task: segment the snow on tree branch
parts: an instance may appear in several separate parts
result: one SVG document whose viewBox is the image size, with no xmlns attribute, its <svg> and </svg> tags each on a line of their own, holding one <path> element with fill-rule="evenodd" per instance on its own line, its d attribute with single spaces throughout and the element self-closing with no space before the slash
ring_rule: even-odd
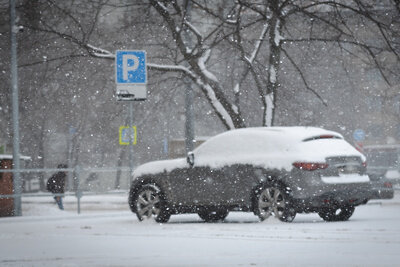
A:
<svg viewBox="0 0 400 267">
<path fill-rule="evenodd" d="M 91 54 L 92 54 L 96 57 L 103 58 L 115 58 L 115 54 L 107 50 L 97 47 L 94 46 L 89 44 L 86 44 L 86 46 Z"/>
<path fill-rule="evenodd" d="M 167 71 L 178 72 L 182 72 L 188 75 L 192 78 L 196 77 L 195 76 L 193 72 L 192 72 L 187 68 L 183 66 L 179 65 L 162 65 L 151 63 L 147 63 L 147 67 L 150 69 L 152 69 L 160 71 Z"/>
<path fill-rule="evenodd" d="M 262 43 L 268 30 L 269 26 L 269 24 L 268 23 L 264 24 L 264 25 L 259 38 L 256 43 L 253 52 L 251 54 L 250 58 L 245 57 L 251 65 L 253 63 L 260 49 Z"/>
<path fill-rule="evenodd" d="M 209 71 L 208 70 L 205 65 L 205 63 L 208 59 L 210 55 L 211 51 L 212 50 L 208 49 L 203 53 L 203 56 L 198 59 L 198 64 L 202 73 L 209 79 L 215 82 L 218 82 L 218 80 L 214 74 Z"/>
<path fill-rule="evenodd" d="M 190 30 L 192 32 L 195 34 L 198 40 L 198 42 L 202 42 L 203 38 L 203 37 L 199 30 L 195 27 L 188 21 L 185 18 L 184 23 Z"/>
<path fill-rule="evenodd" d="M 210 102 L 216 111 L 218 112 L 229 129 L 234 129 L 236 128 L 231 116 L 227 111 L 222 104 L 218 99 L 215 93 L 215 92 L 211 86 L 205 83 L 200 79 L 196 79 L 196 83 L 204 89 L 205 89 L 207 93 L 207 97 L 209 98 Z"/>
</svg>

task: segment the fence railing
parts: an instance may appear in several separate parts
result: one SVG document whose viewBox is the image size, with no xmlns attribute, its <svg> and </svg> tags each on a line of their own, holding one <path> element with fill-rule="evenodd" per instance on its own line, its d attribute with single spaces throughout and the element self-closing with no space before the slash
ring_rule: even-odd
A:
<svg viewBox="0 0 400 267">
<path fill-rule="evenodd" d="M 81 212 L 81 199 L 84 194 L 84 190 L 82 190 L 82 174 L 85 172 L 92 173 L 96 173 L 121 172 L 128 172 L 128 186 L 131 181 L 131 173 L 129 173 L 133 170 L 129 167 L 115 167 L 93 168 L 84 168 L 77 166 L 73 168 L 48 168 L 26 169 L 0 169 L 0 174 L 5 173 L 15 173 L 17 172 L 26 174 L 29 173 L 48 173 L 65 172 L 71 174 L 66 176 L 73 177 L 69 179 L 66 177 L 66 183 L 68 183 L 68 187 L 65 193 L 49 193 L 31 194 L 27 193 L 15 194 L 0 194 L 0 199 L 13 199 L 23 197 L 38 197 L 71 196 L 75 196 L 77 200 L 77 213 L 80 214 Z M 122 192 L 102 192 L 102 194 L 119 194 Z M 85 191 L 85 195 L 93 195 L 97 193 Z M 14 187 L 12 192 L 18 192 Z M 23 192 L 20 189 L 19 192 Z"/>
<path fill-rule="evenodd" d="M 376 166 L 367 166 L 367 170 L 379 170 L 386 171 L 384 170 L 389 171 L 400 171 L 399 167 L 392 167 Z"/>
</svg>

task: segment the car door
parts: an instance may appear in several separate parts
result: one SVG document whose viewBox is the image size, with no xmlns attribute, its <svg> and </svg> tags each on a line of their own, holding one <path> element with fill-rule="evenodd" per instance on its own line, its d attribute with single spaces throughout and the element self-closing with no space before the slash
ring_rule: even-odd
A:
<svg viewBox="0 0 400 267">
<path fill-rule="evenodd" d="M 228 204 L 235 205 L 241 205 L 249 202 L 251 196 L 251 192 L 253 188 L 256 184 L 256 180 L 253 168 L 249 165 L 237 164 L 233 164 L 235 165 L 225 166 L 222 171 L 221 182 L 224 186 L 223 190 L 224 194 L 224 198 Z"/>
<path fill-rule="evenodd" d="M 215 206 L 220 205 L 226 202 L 224 198 L 225 197 L 224 190 L 225 186 L 223 183 L 223 177 L 221 169 L 217 168 L 211 168 L 207 166 L 195 166 L 192 168 L 193 174 L 193 184 L 195 192 L 195 198 L 197 205 L 206 206 Z"/>
<path fill-rule="evenodd" d="M 168 174 L 169 187 L 169 191 L 171 196 L 170 202 L 175 205 L 184 206 L 191 205 L 191 200 L 193 195 L 192 182 L 190 178 L 190 167 L 189 165 L 185 168 L 175 169 Z"/>
<path fill-rule="evenodd" d="M 170 185 L 170 190 L 172 194 L 172 201 L 175 205 L 192 206 L 211 206 L 220 204 L 223 200 L 223 184 L 221 183 L 222 173 L 219 169 L 213 169 L 207 166 L 195 166 L 182 169 L 173 170 L 169 175 Z"/>
</svg>

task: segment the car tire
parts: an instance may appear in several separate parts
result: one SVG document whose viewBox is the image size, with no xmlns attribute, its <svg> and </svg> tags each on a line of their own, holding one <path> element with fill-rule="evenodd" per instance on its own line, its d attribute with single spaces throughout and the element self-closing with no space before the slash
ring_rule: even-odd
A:
<svg viewBox="0 0 400 267">
<path fill-rule="evenodd" d="M 228 216 L 229 212 L 230 211 L 222 209 L 220 210 L 215 210 L 203 209 L 198 212 L 199 217 L 206 222 L 213 222 L 222 221 Z"/>
<path fill-rule="evenodd" d="M 272 214 L 281 221 L 286 222 L 292 222 L 296 216 L 296 212 L 292 204 L 291 198 L 288 193 L 284 188 L 278 184 L 267 184 L 256 191 L 254 204 L 255 208 L 255 213 L 261 221 L 263 221 L 271 216 Z"/>
<path fill-rule="evenodd" d="M 135 195 L 135 199 L 134 203 L 135 207 L 135 212 L 140 222 L 141 221 L 153 218 L 156 222 L 160 223 L 164 223 L 168 222 L 171 214 L 168 210 L 167 204 L 164 196 L 160 189 L 156 185 L 150 184 L 146 184 L 141 187 Z"/>
<path fill-rule="evenodd" d="M 355 210 L 355 206 L 344 206 L 346 207 L 332 208 L 325 208 L 319 211 L 318 214 L 323 220 L 328 221 L 347 221 L 353 214 Z"/>
</svg>

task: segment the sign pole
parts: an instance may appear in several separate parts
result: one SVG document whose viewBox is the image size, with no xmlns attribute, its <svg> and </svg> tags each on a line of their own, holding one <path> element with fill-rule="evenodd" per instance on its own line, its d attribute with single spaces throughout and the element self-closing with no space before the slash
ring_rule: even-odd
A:
<svg viewBox="0 0 400 267">
<path fill-rule="evenodd" d="M 129 184 L 131 184 L 134 167 L 133 145 L 135 144 L 135 129 L 133 125 L 133 101 L 144 101 L 147 97 L 147 76 L 146 55 L 146 51 L 130 50 L 117 50 L 115 54 L 115 77 L 117 93 L 116 91 L 117 100 L 122 101 L 129 101 L 129 132 L 128 130 L 129 138 L 129 168 L 130 166 Z M 120 138 L 120 145 L 121 143 L 121 136 Z"/>
<path fill-rule="evenodd" d="M 67 160 L 68 168 L 71 168 L 72 165 L 73 143 L 74 136 L 76 132 L 76 128 L 70 126 L 69 130 L 68 143 L 68 158 Z M 72 172 L 68 172 L 67 179 L 68 191 L 73 191 L 74 188 L 73 183 L 73 174 Z"/>
<path fill-rule="evenodd" d="M 21 205 L 21 195 L 22 191 L 21 184 L 20 171 L 19 173 L 20 166 L 19 143 L 20 143 L 19 132 L 19 119 L 18 86 L 18 80 L 17 57 L 17 42 L 16 35 L 18 31 L 18 28 L 15 24 L 16 19 L 15 0 L 10 0 L 10 25 L 11 47 L 11 76 L 12 98 L 12 110 L 13 132 L 13 169 L 17 170 L 13 174 L 14 198 L 14 216 L 22 216 Z"/>
<path fill-rule="evenodd" d="M 129 186 L 131 185 L 132 181 L 132 175 L 134 167 L 134 160 L 133 156 L 134 150 L 133 152 L 134 138 L 133 119 L 133 101 L 130 101 L 129 104 L 129 146 L 130 147 L 129 150 L 130 151 L 129 156 L 130 175 L 129 176 Z"/>
</svg>

